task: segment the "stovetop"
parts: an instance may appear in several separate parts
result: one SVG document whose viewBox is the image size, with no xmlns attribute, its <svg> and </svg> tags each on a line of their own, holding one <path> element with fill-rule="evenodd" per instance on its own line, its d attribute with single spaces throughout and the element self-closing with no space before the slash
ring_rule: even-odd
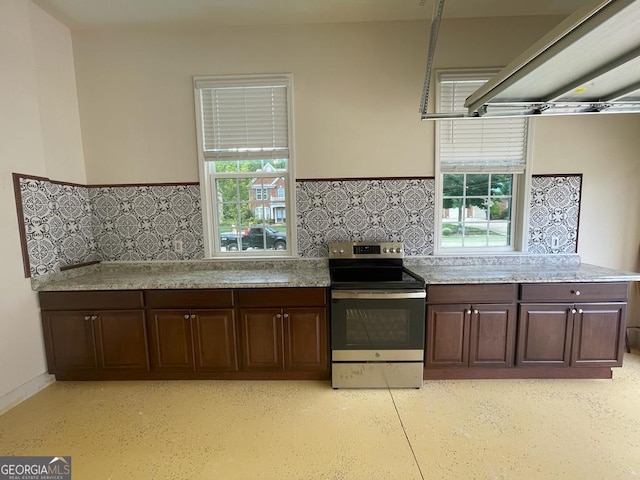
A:
<svg viewBox="0 0 640 480">
<path fill-rule="evenodd" d="M 419 276 L 403 266 L 403 251 L 402 244 L 397 242 L 341 242 L 329 244 L 329 263 L 331 287 L 335 289 L 424 289 L 425 281 Z"/>
<path fill-rule="evenodd" d="M 421 277 L 406 268 L 402 267 L 390 269 L 384 268 L 368 267 L 370 268 L 330 268 L 331 289 L 378 289 L 382 290 L 395 289 L 425 289 L 425 280 Z"/>
</svg>

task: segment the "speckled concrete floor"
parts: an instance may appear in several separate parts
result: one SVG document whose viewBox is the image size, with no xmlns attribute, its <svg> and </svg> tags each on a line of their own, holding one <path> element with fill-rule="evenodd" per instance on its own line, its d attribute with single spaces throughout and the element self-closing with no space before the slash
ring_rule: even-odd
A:
<svg viewBox="0 0 640 480">
<path fill-rule="evenodd" d="M 243 381 L 135 382 L 58 382 L 0 417 L 0 455 L 72 455 L 73 480 L 120 479 L 356 479 L 527 479 L 611 479 L 640 477 L 640 355 L 626 355 L 624 368 L 614 370 L 614 380 L 567 380 L 427 381 L 423 390 L 332 390 L 326 382 L 247 382 Z"/>
</svg>

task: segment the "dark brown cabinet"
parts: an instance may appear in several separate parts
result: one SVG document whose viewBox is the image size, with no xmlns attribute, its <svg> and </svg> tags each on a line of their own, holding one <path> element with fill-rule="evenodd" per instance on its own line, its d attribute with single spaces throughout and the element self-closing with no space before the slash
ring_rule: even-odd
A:
<svg viewBox="0 0 640 480">
<path fill-rule="evenodd" d="M 622 366 L 626 309 L 628 283 L 594 283 L 592 284 L 526 284 L 521 287 L 521 298 L 523 302 L 520 306 L 517 362 L 518 366 L 608 367 Z"/>
<path fill-rule="evenodd" d="M 606 303 L 586 304 L 520 304 L 520 332 L 518 342 L 518 365 L 545 365 L 568 366 L 610 367 L 622 365 L 626 303 Z"/>
<path fill-rule="evenodd" d="M 516 320 L 515 298 L 516 290 L 514 285 L 436 285 L 428 287 L 427 328 L 425 351 L 425 368 L 478 367 L 510 367 L 514 365 L 515 330 Z M 459 303 L 465 300 L 470 303 Z M 458 303 L 451 303 L 457 299 Z"/>
<path fill-rule="evenodd" d="M 47 358 L 49 369 L 60 380 L 106 379 L 326 379 L 329 375 L 326 288 L 268 288 L 264 289 L 193 289 L 126 291 L 45 292 L 39 293 Z"/>
<path fill-rule="evenodd" d="M 62 378 L 67 376 L 82 378 L 101 378 L 110 373 L 134 373 L 145 372 L 149 370 L 144 310 L 142 310 L 142 292 L 41 292 L 39 297 L 42 310 L 43 329 L 49 372 L 57 374 Z"/>
<path fill-rule="evenodd" d="M 249 372 L 317 372 L 323 375 L 328 374 L 328 340 L 325 290 L 317 288 L 290 288 L 288 289 L 261 289 L 240 291 L 240 309 L 242 349 L 242 370 Z"/>
<path fill-rule="evenodd" d="M 232 290 L 172 290 L 170 291 L 149 291 L 145 293 L 147 306 L 154 307 L 149 310 L 149 326 L 152 367 L 154 371 L 178 372 L 183 371 L 220 372 L 230 372 L 238 370 L 233 302 Z M 170 307 L 185 307 L 189 306 L 208 307 L 195 309 Z"/>
</svg>

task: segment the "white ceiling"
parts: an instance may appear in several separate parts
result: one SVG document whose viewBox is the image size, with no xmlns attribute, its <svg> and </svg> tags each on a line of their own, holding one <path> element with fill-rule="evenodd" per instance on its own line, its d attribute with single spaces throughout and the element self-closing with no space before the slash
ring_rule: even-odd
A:
<svg viewBox="0 0 640 480">
<path fill-rule="evenodd" d="M 432 16 L 434 0 L 364 0 L 31 0 L 73 30 L 139 25 L 177 25 L 204 24 L 217 26 L 348 22 L 428 19 Z M 567 15 L 590 0 L 446 0 L 443 15 L 448 18 L 546 15 Z"/>
</svg>

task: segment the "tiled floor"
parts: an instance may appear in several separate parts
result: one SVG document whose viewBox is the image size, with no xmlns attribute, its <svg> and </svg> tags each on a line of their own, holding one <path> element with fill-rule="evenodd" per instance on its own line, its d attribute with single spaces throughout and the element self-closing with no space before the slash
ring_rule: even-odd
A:
<svg viewBox="0 0 640 480">
<path fill-rule="evenodd" d="M 128 479 L 403 479 L 631 479 L 640 477 L 640 355 L 626 355 L 624 368 L 614 370 L 614 380 L 566 380 L 428 381 L 422 390 L 332 390 L 326 382 L 257 382 L 235 381 L 56 383 L 0 417 L 0 455 L 72 455 L 73 480 Z"/>
</svg>

